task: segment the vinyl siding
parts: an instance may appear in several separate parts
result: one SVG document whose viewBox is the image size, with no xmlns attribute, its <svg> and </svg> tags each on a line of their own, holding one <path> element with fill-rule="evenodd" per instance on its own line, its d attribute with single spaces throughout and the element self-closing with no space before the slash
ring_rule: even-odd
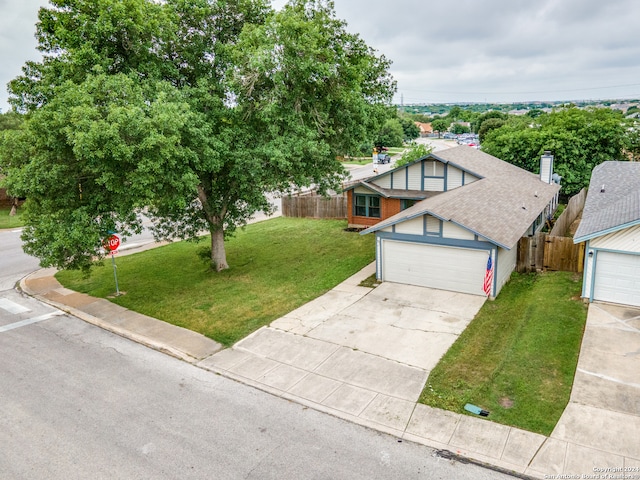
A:
<svg viewBox="0 0 640 480">
<path fill-rule="evenodd" d="M 443 237 L 446 238 L 468 240 L 475 240 L 475 235 L 471 232 L 456 225 L 449 222 L 443 222 Z"/>
<path fill-rule="evenodd" d="M 424 235 L 424 225 L 423 216 L 422 216 L 397 224 L 395 227 L 395 232 L 397 233 L 419 235 Z"/>
<path fill-rule="evenodd" d="M 416 163 L 408 167 L 408 186 L 407 184 L 409 190 L 422 190 L 422 167 L 421 163 Z"/>
</svg>

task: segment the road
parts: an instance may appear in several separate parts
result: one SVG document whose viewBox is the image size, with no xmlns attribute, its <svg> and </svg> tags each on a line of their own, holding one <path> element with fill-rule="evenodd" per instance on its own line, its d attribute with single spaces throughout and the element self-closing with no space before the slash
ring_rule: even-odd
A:
<svg viewBox="0 0 640 480">
<path fill-rule="evenodd" d="M 498 479 L 511 477 L 482 467 L 447 459 L 434 450 L 341 420 L 274 396 L 201 369 L 102 330 L 29 297 L 12 288 L 20 278 L 37 267 L 37 261 L 21 252 L 18 231 L 0 231 L 0 426 L 0 478 L 15 479 L 277 479 L 450 479 Z M 143 236 L 129 240 L 140 244 L 150 239 Z"/>
</svg>

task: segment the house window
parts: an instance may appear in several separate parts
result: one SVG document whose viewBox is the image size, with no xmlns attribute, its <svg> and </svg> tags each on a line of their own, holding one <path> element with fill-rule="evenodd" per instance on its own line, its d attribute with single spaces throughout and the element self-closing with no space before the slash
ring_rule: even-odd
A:
<svg viewBox="0 0 640 480">
<path fill-rule="evenodd" d="M 409 208 L 417 203 L 417 201 L 415 200 L 404 199 L 402 200 L 401 201 L 401 210 L 405 210 L 405 209 Z"/>
<path fill-rule="evenodd" d="M 428 236 L 435 236 L 442 237 L 442 221 L 432 216 L 429 215 L 425 217 L 425 234 Z"/>
<path fill-rule="evenodd" d="M 380 197 L 376 196 L 366 195 L 355 195 L 355 204 L 354 202 L 355 214 L 357 216 L 380 218 L 381 216 L 380 201 Z"/>
</svg>

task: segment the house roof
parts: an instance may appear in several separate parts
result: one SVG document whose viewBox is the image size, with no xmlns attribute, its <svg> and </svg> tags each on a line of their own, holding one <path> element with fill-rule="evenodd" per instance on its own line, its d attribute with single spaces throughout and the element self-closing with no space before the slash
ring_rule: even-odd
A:
<svg viewBox="0 0 640 480">
<path fill-rule="evenodd" d="M 578 243 L 640 223 L 640 163 L 624 161 L 607 161 L 595 167 L 592 174 L 583 212 L 582 219 L 574 236 L 574 243 Z"/>
<path fill-rule="evenodd" d="M 374 232 L 386 227 L 426 214 L 457 224 L 494 243 L 510 250 L 524 234 L 560 189 L 559 185 L 545 183 L 536 175 L 471 147 L 460 146 L 434 153 L 416 161 L 433 158 L 455 166 L 478 177 L 479 180 L 426 199 L 407 209 L 363 231 L 363 234 Z"/>
</svg>

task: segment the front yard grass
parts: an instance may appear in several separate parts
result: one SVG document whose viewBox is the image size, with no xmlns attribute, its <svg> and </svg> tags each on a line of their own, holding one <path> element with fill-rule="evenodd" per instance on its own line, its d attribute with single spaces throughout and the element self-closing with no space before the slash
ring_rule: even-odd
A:
<svg viewBox="0 0 640 480">
<path fill-rule="evenodd" d="M 217 273 L 210 269 L 202 254 L 209 244 L 209 237 L 204 237 L 201 243 L 180 242 L 128 256 L 116 257 L 119 289 L 127 293 L 110 300 L 129 309 L 202 333 L 226 346 L 230 346 L 250 333 L 324 293 L 374 260 L 374 236 L 345 231 L 346 221 L 277 218 L 247 226 L 226 242 L 227 259 L 230 269 Z M 97 267 L 89 278 L 83 278 L 79 272 L 63 271 L 55 275 L 65 287 L 104 299 L 116 292 L 111 261 L 107 259 L 102 267 Z"/>
<path fill-rule="evenodd" d="M 465 414 L 464 405 L 470 403 L 489 411 L 489 420 L 546 435 L 551 433 L 568 402 L 575 372 L 586 319 L 586 307 L 580 299 L 581 276 L 567 272 L 549 272 L 540 274 L 514 274 L 495 301 L 487 301 L 478 314 L 431 372 L 419 401 L 426 405 Z"/>
<path fill-rule="evenodd" d="M 12 228 L 16 228 L 24 226 L 23 221 L 21 217 L 22 213 L 22 209 L 20 208 L 17 209 L 16 215 L 10 216 L 11 207 L 0 207 L 0 229 Z"/>
</svg>

